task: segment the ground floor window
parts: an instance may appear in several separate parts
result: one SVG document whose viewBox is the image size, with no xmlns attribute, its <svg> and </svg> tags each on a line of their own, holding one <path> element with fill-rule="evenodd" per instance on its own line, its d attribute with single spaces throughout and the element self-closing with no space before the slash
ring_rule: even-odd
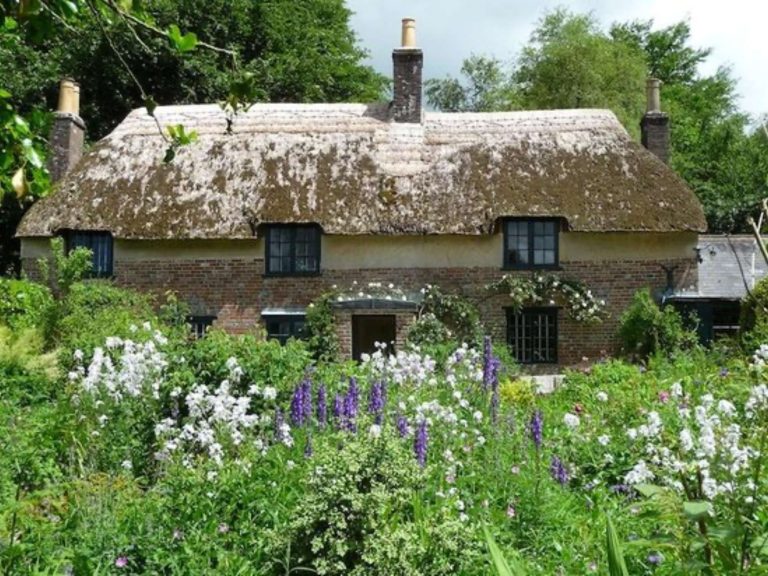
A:
<svg viewBox="0 0 768 576">
<path fill-rule="evenodd" d="M 281 344 L 285 344 L 290 338 L 301 339 L 305 338 L 305 315 L 264 315 L 264 323 L 268 338 L 278 340 Z"/>
<path fill-rule="evenodd" d="M 394 352 L 394 348 L 396 337 L 396 316 L 387 314 L 357 314 L 352 317 L 352 353 L 353 359 L 359 361 L 364 354 L 374 354 L 381 344 L 385 344 L 390 353 Z"/>
<path fill-rule="evenodd" d="M 191 333 L 194 338 L 197 339 L 203 338 L 206 334 L 207 330 L 211 327 L 216 319 L 216 316 L 200 315 L 192 315 L 187 318 L 187 322 L 190 326 Z"/>
<path fill-rule="evenodd" d="M 552 363 L 557 363 L 558 326 L 557 319 L 557 308 L 526 308 L 519 312 L 509 309 L 507 313 L 507 341 L 512 354 L 518 362 L 523 364 Z"/>
</svg>

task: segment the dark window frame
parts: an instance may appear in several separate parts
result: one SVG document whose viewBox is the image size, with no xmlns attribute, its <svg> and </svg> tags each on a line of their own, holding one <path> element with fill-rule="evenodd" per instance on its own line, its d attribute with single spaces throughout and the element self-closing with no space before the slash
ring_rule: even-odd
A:
<svg viewBox="0 0 768 576">
<path fill-rule="evenodd" d="M 560 269 L 559 254 L 559 239 L 562 226 L 560 218 L 546 217 L 515 217 L 502 219 L 503 241 L 503 269 L 508 270 L 556 270 Z M 554 262 L 537 264 L 534 262 L 535 242 L 534 223 L 552 223 L 555 225 L 554 246 Z M 516 263 L 510 261 L 510 253 L 508 247 L 508 224 L 513 222 L 526 223 L 528 230 L 528 243 L 527 250 L 528 262 L 524 263 Z"/>
<path fill-rule="evenodd" d="M 319 225 L 313 224 L 270 224 L 265 227 L 266 232 L 265 237 L 265 276 L 283 277 L 288 276 L 318 276 L 321 272 L 321 259 L 322 231 Z M 300 271 L 296 270 L 297 257 L 296 256 L 296 241 L 297 231 L 302 229 L 305 230 L 312 230 L 316 235 L 313 241 L 316 263 L 316 270 Z M 273 236 L 276 230 L 290 230 L 290 270 L 271 270 L 271 263 Z"/>
<path fill-rule="evenodd" d="M 64 239 L 66 253 L 68 254 L 73 250 L 82 247 L 90 249 L 92 253 L 92 269 L 88 276 L 92 278 L 110 278 L 114 277 L 114 238 L 111 232 L 95 230 L 65 230 L 61 232 Z M 106 265 L 103 270 L 99 270 L 96 264 L 98 259 L 101 257 L 101 252 L 94 249 L 97 243 L 105 240 L 109 240 L 102 245 L 106 251 Z M 88 240 L 87 242 L 78 242 L 78 236 Z"/>
<path fill-rule="evenodd" d="M 217 316 L 213 315 L 189 315 L 186 320 L 190 327 L 192 336 L 197 340 L 206 336 L 208 330 L 213 324 L 217 320 Z M 198 325 L 203 327 L 202 331 L 197 330 Z"/>
<path fill-rule="evenodd" d="M 262 316 L 267 339 L 271 339 L 278 340 L 281 345 L 285 345 L 288 340 L 292 338 L 302 340 L 306 338 L 306 333 L 300 333 L 305 330 L 306 322 L 306 315 L 302 314 L 271 314 Z M 269 331 L 269 322 L 288 322 L 290 326 L 288 333 L 284 335 L 280 334 L 275 335 Z M 295 324 L 301 322 L 302 326 L 301 331 L 295 329 Z"/>
<path fill-rule="evenodd" d="M 545 307 L 526 307 L 519 311 L 512 308 L 507 308 L 507 325 L 506 340 L 515 360 L 521 364 L 528 365 L 534 365 L 557 364 L 559 353 L 559 307 L 547 306 Z M 520 351 L 519 346 L 513 346 L 513 339 L 517 337 L 515 330 L 515 318 L 519 316 L 524 317 L 528 315 L 547 315 L 552 322 L 552 329 L 555 334 L 549 338 L 554 340 L 547 345 L 551 346 L 550 355 L 544 359 L 534 359 L 536 349 L 532 348 L 529 360 L 522 359 L 525 355 L 525 351 Z M 523 338 L 525 338 L 525 333 L 522 334 Z"/>
</svg>

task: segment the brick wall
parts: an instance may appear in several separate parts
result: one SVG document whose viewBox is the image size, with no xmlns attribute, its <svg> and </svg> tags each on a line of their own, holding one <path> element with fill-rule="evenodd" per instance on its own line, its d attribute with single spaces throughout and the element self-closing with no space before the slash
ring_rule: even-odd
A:
<svg viewBox="0 0 768 576">
<path fill-rule="evenodd" d="M 303 307 L 332 286 L 349 287 L 353 281 L 393 283 L 406 290 L 417 290 L 428 283 L 440 286 L 443 290 L 462 294 L 474 301 L 480 310 L 482 319 L 494 339 L 503 340 L 506 335 L 506 307 L 510 304 L 504 295 L 489 296 L 483 287 L 505 273 L 502 269 L 486 267 L 481 268 L 325 270 L 318 277 L 265 277 L 263 258 L 252 259 L 214 260 L 116 261 L 114 266 L 117 284 L 157 294 L 162 298 L 167 291 L 173 291 L 189 303 L 194 314 L 218 316 L 217 326 L 239 334 L 259 325 L 261 311 L 268 307 Z M 697 283 L 695 258 L 686 259 L 643 261 L 563 262 L 559 275 L 584 281 L 598 297 L 606 300 L 610 318 L 600 325 L 586 325 L 572 321 L 562 309 L 559 314 L 559 362 L 564 365 L 579 363 L 584 356 L 592 360 L 616 351 L 616 333 L 620 316 L 637 290 L 645 286 L 660 291 L 666 287 L 666 273 L 663 267 L 675 267 L 675 286 L 691 286 Z M 345 351 L 351 350 L 349 311 L 339 312 L 340 334 Z M 398 321 L 398 338 L 402 341 L 407 321 Z M 23 266 L 34 275 L 34 264 L 26 261 Z M 525 276 L 531 272 L 516 272 Z"/>
</svg>

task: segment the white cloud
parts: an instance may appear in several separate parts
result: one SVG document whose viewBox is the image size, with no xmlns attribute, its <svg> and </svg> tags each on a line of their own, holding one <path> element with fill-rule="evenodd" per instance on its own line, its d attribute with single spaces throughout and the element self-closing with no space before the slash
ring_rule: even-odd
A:
<svg viewBox="0 0 768 576">
<path fill-rule="evenodd" d="M 768 76 L 762 64 L 768 60 L 768 4 L 754 0 L 731 0 L 727 2 L 707 0 L 569 0 L 516 0 L 349 0 L 348 5 L 355 13 L 351 21 L 364 46 L 370 51 L 372 64 L 381 72 L 391 75 L 391 50 L 399 44 L 400 19 L 405 16 L 416 18 L 418 43 L 425 50 L 425 77 L 439 77 L 448 74 L 457 75 L 462 59 L 472 53 L 489 54 L 509 61 L 527 40 L 537 21 L 545 11 L 564 6 L 576 12 L 592 11 L 602 23 L 638 19 L 653 19 L 660 27 L 688 18 L 692 25 L 692 45 L 713 47 L 713 52 L 703 72 L 711 73 L 720 65 L 732 65 L 743 109 L 753 114 L 768 112 Z"/>
</svg>

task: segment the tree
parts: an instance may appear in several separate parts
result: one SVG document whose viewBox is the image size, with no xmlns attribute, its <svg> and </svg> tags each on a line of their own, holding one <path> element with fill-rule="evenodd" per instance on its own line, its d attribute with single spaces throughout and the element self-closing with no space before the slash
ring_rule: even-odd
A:
<svg viewBox="0 0 768 576">
<path fill-rule="evenodd" d="M 428 103 L 434 107 L 447 112 L 480 112 L 518 109 L 520 105 L 508 74 L 499 60 L 477 55 L 472 55 L 463 62 L 460 72 L 466 82 L 450 77 L 443 79 L 428 79 L 425 84 L 425 92 Z"/>
<path fill-rule="evenodd" d="M 349 27 L 350 12 L 340 0 L 87 0 L 0 0 L 0 59 L 4 66 L 0 87 L 0 220 L 4 228 L 0 243 L 0 274 L 18 263 L 18 243 L 11 240 L 16 224 L 30 203 L 48 192 L 48 177 L 44 166 L 45 142 L 50 119 L 46 114 L 55 104 L 58 80 L 69 75 L 81 82 L 84 94 L 82 112 L 87 122 L 89 138 L 102 138 L 133 108 L 144 106 L 151 115 L 157 103 L 224 102 L 233 115 L 257 101 L 316 101 L 375 100 L 381 97 L 388 82 L 361 61 L 366 55 Z M 169 143 L 165 161 L 171 161 L 177 147 L 193 142 L 195 135 L 181 128 L 158 126 L 158 136 Z"/>
<path fill-rule="evenodd" d="M 596 20 L 590 15 L 578 15 L 561 9 L 546 14 L 540 21 L 520 55 L 513 79 L 520 91 L 523 105 L 526 109 L 586 108 L 591 107 L 610 108 L 633 135 L 638 133 L 638 122 L 644 108 L 644 86 L 647 73 L 644 55 L 640 49 L 625 43 L 615 42 L 601 30 Z"/>
</svg>

